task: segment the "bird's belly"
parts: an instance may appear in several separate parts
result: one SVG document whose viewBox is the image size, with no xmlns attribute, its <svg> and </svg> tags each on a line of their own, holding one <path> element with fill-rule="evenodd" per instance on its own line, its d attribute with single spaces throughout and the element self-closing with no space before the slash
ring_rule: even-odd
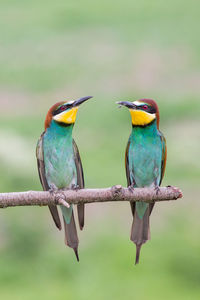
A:
<svg viewBox="0 0 200 300">
<path fill-rule="evenodd" d="M 156 183 L 155 181 L 158 176 L 159 176 L 158 172 L 158 168 L 155 164 L 155 162 L 151 159 L 146 159 L 145 162 L 140 163 L 138 164 L 136 163 L 133 168 L 134 178 L 135 182 L 138 187 L 150 186 L 154 183 Z"/>
<path fill-rule="evenodd" d="M 69 188 L 73 185 L 71 184 L 76 184 L 76 180 L 75 165 L 73 155 L 70 155 L 66 153 L 67 151 L 56 151 L 56 149 L 52 150 L 46 153 L 45 165 L 45 169 L 47 181 L 49 186 L 55 186 L 59 189 L 65 188 Z"/>
<path fill-rule="evenodd" d="M 159 147 L 150 146 L 144 147 L 144 145 L 141 147 L 136 147 L 131 151 L 130 156 L 131 156 L 130 163 L 131 161 L 130 169 L 132 182 L 134 182 L 135 186 L 140 187 L 150 186 L 154 185 L 158 185 L 160 181 L 161 169 L 161 152 L 159 148 Z"/>
<path fill-rule="evenodd" d="M 48 169 L 51 172 L 47 172 L 46 177 L 47 175 L 47 180 L 49 185 L 54 185 L 58 188 L 60 189 L 65 188 L 70 188 L 73 183 L 75 184 L 75 174 L 74 170 L 71 165 L 67 164 L 57 165 L 58 166 L 53 166 L 51 162 L 49 160 Z"/>
</svg>

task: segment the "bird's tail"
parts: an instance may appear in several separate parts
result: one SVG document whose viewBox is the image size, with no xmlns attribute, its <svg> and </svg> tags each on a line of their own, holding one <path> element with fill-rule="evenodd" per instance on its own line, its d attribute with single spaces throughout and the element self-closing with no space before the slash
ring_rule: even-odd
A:
<svg viewBox="0 0 200 300">
<path fill-rule="evenodd" d="M 72 205 L 71 206 L 69 209 L 63 206 L 61 206 L 61 211 L 62 209 L 64 223 L 65 237 L 65 241 L 66 245 L 72 248 L 73 248 L 74 251 L 77 259 L 77 261 L 79 261 L 78 250 L 79 239 L 78 238 L 76 226 L 73 212 Z"/>
<path fill-rule="evenodd" d="M 82 230 L 84 226 L 84 214 L 85 208 L 83 203 L 77 205 L 77 209 L 79 224 L 80 230 Z"/>
<path fill-rule="evenodd" d="M 60 218 L 58 212 L 57 207 L 54 205 L 50 205 L 48 206 L 50 211 L 55 224 L 58 229 L 61 230 L 62 227 L 61 226 Z"/>
<path fill-rule="evenodd" d="M 136 205 L 134 212 L 134 216 L 131 230 L 131 234 L 130 238 L 136 245 L 136 257 L 135 264 L 138 264 L 139 262 L 141 246 L 148 240 L 150 239 L 150 235 L 149 218 L 151 210 L 150 206 L 149 204 L 137 202 Z"/>
</svg>

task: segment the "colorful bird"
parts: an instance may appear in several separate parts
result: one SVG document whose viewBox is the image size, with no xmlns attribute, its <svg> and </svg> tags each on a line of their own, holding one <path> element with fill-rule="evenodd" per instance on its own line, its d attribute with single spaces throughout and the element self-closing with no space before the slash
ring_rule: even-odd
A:
<svg viewBox="0 0 200 300">
<path fill-rule="evenodd" d="M 45 122 L 45 129 L 38 142 L 36 152 L 37 161 L 40 180 L 44 190 L 49 190 L 56 195 L 59 191 L 63 189 L 84 188 L 84 179 L 81 161 L 77 146 L 72 136 L 72 132 L 76 118 L 78 107 L 83 103 L 93 97 L 89 96 L 75 101 L 63 102 L 58 102 L 50 108 L 47 114 Z M 78 243 L 79 243 L 73 211 L 73 205 L 68 206 L 60 205 L 64 221 L 65 237 L 65 243 L 74 250 L 74 251 L 79 262 L 78 251 Z M 49 208 L 56 226 L 61 231 L 61 224 L 57 208 L 57 207 L 49 204 Z M 79 225 L 82 231 L 84 224 L 84 204 L 78 204 L 77 206 Z"/>
<path fill-rule="evenodd" d="M 166 141 L 163 135 L 159 130 L 159 112 L 158 107 L 155 101 L 151 99 L 142 99 L 133 102 L 123 101 L 117 103 L 127 107 L 130 111 L 132 122 L 132 130 L 128 142 L 125 155 L 125 160 L 127 183 L 130 188 L 141 187 L 154 187 L 158 193 L 159 191 L 159 187 L 163 178 L 165 170 L 167 150 L 166 147 Z M 136 245 L 136 256 L 135 265 L 139 262 L 140 251 L 141 247 L 146 241 L 150 239 L 149 217 L 155 204 L 150 204 L 142 202 L 133 202 L 131 205 L 133 220 L 131 231 L 131 239 Z"/>
</svg>

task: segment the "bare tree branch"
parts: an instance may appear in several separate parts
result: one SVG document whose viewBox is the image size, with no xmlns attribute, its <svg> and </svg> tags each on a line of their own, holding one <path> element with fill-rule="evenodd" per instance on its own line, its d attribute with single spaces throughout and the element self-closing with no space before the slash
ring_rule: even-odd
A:
<svg viewBox="0 0 200 300">
<path fill-rule="evenodd" d="M 147 203 L 161 201 L 171 200 L 175 200 L 182 197 L 182 193 L 181 190 L 175 187 L 160 187 L 158 191 L 152 188 L 136 188 L 132 190 L 128 188 L 124 188 L 119 185 L 117 185 L 110 188 L 94 189 L 90 189 L 70 190 L 60 191 L 53 193 L 46 191 L 29 191 L 25 192 L 3 193 L 0 194 L 0 208 L 12 207 L 17 206 L 43 206 L 51 204 L 58 205 L 56 204 L 69 205 L 67 204 L 90 203 L 102 202 L 117 201 L 142 201 Z M 65 204 L 64 199 L 68 202 Z"/>
</svg>

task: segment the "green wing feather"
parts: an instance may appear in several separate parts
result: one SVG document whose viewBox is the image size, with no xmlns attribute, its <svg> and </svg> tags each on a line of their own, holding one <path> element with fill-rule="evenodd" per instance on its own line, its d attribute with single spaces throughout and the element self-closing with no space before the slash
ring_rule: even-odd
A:
<svg viewBox="0 0 200 300">
<path fill-rule="evenodd" d="M 131 185 L 130 172 L 129 165 L 129 161 L 128 156 L 130 144 L 130 140 L 128 140 L 128 141 L 125 153 L 125 166 L 126 170 L 127 184 L 129 186 Z"/>
<path fill-rule="evenodd" d="M 127 182 L 127 186 L 131 186 L 132 184 L 130 176 L 129 161 L 128 156 L 130 144 L 130 140 L 128 140 L 128 141 L 125 153 L 125 164 L 126 172 Z M 130 202 L 132 213 L 133 217 L 134 216 L 135 208 L 135 202 Z"/>
<path fill-rule="evenodd" d="M 164 176 L 166 164 L 167 155 L 167 151 L 166 140 L 163 134 L 161 134 L 163 133 L 159 131 L 162 144 L 162 156 L 161 169 L 161 173 L 160 186 L 162 181 L 162 180 Z"/>
<path fill-rule="evenodd" d="M 38 170 L 40 181 L 44 190 L 46 191 L 50 189 L 47 182 L 45 172 L 44 158 L 43 149 L 43 137 L 45 132 L 43 132 L 38 141 L 36 149 L 36 154 Z M 55 223 L 55 224 L 60 231 L 61 229 L 61 224 L 58 212 L 57 207 L 53 205 L 49 205 L 48 207 L 49 207 L 51 214 Z"/>
<path fill-rule="evenodd" d="M 79 152 L 78 148 L 74 140 L 73 141 L 73 145 L 74 157 L 76 169 L 77 175 L 77 184 L 80 189 L 84 188 L 85 184 L 84 183 L 84 178 L 83 169 Z M 82 230 L 84 226 L 84 204 L 78 204 L 77 207 L 78 216 L 79 224 L 80 229 Z"/>
</svg>

